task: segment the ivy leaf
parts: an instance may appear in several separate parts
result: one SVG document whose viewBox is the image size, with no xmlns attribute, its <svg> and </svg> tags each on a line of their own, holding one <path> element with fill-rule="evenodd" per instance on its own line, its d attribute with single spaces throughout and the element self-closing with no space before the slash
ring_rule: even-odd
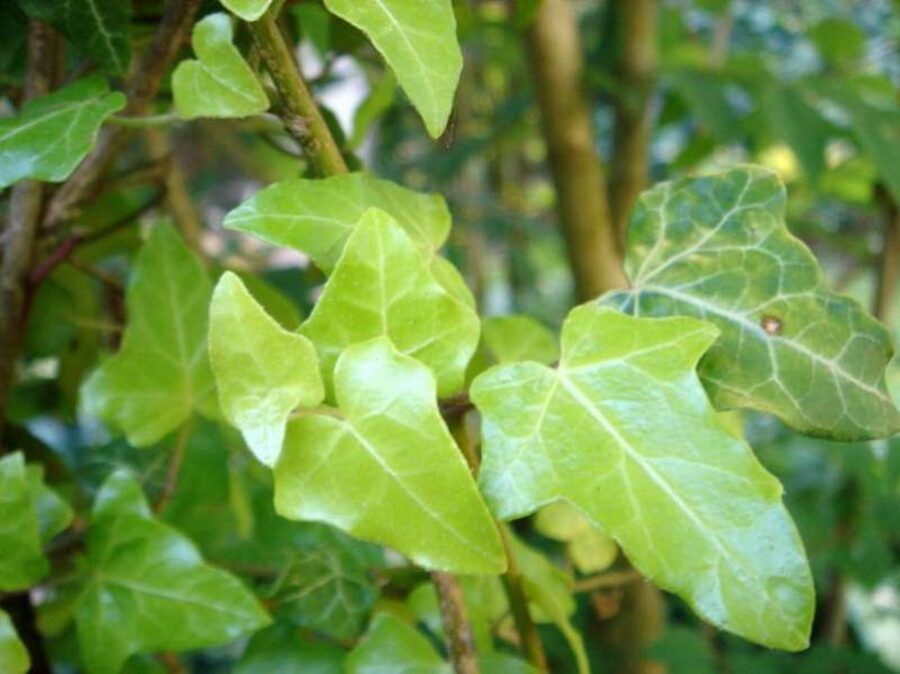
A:
<svg viewBox="0 0 900 674">
<path fill-rule="evenodd" d="M 27 102 L 16 117 L 0 119 L 0 190 L 27 177 L 50 182 L 59 182 L 66 179 L 93 147 L 100 127 L 105 119 L 125 106 L 125 97 L 120 93 L 110 93 L 107 84 L 97 76 L 77 81 L 53 93 Z"/>
<path fill-rule="evenodd" d="M 348 241 L 344 252 L 311 315 L 299 330 L 315 344 L 319 354 L 327 387 L 331 387 L 331 372 L 340 353 L 350 345 L 378 336 L 387 336 L 401 352 L 412 356 L 429 367 L 436 376 L 439 396 L 451 396 L 462 387 L 466 367 L 477 346 L 479 327 L 478 318 L 472 308 L 452 295 L 437 281 L 411 239 L 386 213 L 372 210 L 365 215 Z"/>
<path fill-rule="evenodd" d="M 464 461 L 442 419 L 436 403 L 434 377 L 428 369 L 415 360 L 397 352 L 386 338 L 379 338 L 349 347 L 338 360 L 334 377 L 339 413 L 313 412 L 289 422 L 283 453 L 275 469 L 275 503 L 278 513 L 291 519 L 325 521 L 359 538 L 391 546 L 425 568 L 465 573 L 501 573 L 506 563 L 497 531 Z"/>
<path fill-rule="evenodd" d="M 34 492 L 30 483 L 23 455 L 17 452 L 0 459 L 0 552 L 0 591 L 16 591 L 29 588 L 43 578 L 50 568 L 43 554 Z"/>
<path fill-rule="evenodd" d="M 272 674 L 276 672 L 289 672 L 293 674 L 344 674 L 343 666 L 345 655 L 341 649 L 325 642 L 309 641 L 299 638 L 294 627 L 279 623 L 259 632 L 253 636 L 235 670 L 235 674 Z"/>
<path fill-rule="evenodd" d="M 172 84 L 175 108 L 183 119 L 246 117 L 262 113 L 270 106 L 265 92 L 253 71 L 233 44 L 233 28 L 231 19 L 226 13 L 217 13 L 208 16 L 195 25 L 192 36 L 192 46 L 199 60 L 185 60 L 178 65 L 172 76 Z"/>
<path fill-rule="evenodd" d="M 90 574 L 75 615 L 81 655 L 90 674 L 116 674 L 130 655 L 163 650 L 182 651 L 223 644 L 266 625 L 269 619 L 252 594 L 234 576 L 206 565 L 192 542 L 181 534 L 153 517 L 137 482 L 121 470 L 108 478 L 98 493 L 88 534 L 86 566 Z"/>
<path fill-rule="evenodd" d="M 721 330 L 721 336 L 703 359 L 699 371 L 713 403 L 720 408 L 744 407 L 770 412 L 794 428 L 807 434 L 844 440 L 857 440 L 887 436 L 900 429 L 900 416 L 886 389 L 883 372 L 893 353 L 888 331 L 851 299 L 828 291 L 817 263 L 808 249 L 788 232 L 784 224 L 785 189 L 774 173 L 755 167 L 744 167 L 705 177 L 683 179 L 653 187 L 640 198 L 631 221 L 626 266 L 633 288 L 608 296 L 605 300 L 639 316 L 688 315 L 708 319 Z"/>
<path fill-rule="evenodd" d="M 138 447 L 151 445 L 184 423 L 196 409 L 211 416 L 216 413 L 214 384 L 206 347 L 207 309 L 212 293 L 211 284 L 202 266 L 171 226 L 156 226 L 135 261 L 126 300 L 129 320 L 119 352 L 107 360 L 86 381 L 81 395 L 86 411 L 125 432 L 130 444 Z"/>
<path fill-rule="evenodd" d="M 381 674 L 385 672 L 408 672 L 416 674 L 452 674 L 452 669 L 445 663 L 425 636 L 398 618 L 386 613 L 380 613 L 373 621 L 372 625 L 364 638 L 348 656 L 345 667 L 346 674 Z"/>
<path fill-rule="evenodd" d="M 248 446 L 261 462 L 270 466 L 274 465 L 281 450 L 287 418 L 297 406 L 312 407 L 323 401 L 324 392 L 315 349 L 306 337 L 283 330 L 253 298 L 235 273 L 226 272 L 216 286 L 210 308 L 209 347 L 211 364 L 218 385 L 220 406 L 226 419 L 242 431 Z"/>
<path fill-rule="evenodd" d="M 580 573 L 597 573 L 611 566 L 618 555 L 618 547 L 614 540 L 596 528 L 576 509 L 565 501 L 555 501 L 540 509 L 534 520 L 535 529 L 547 537 L 566 543 L 567 553 Z"/>
<path fill-rule="evenodd" d="M 545 556 L 530 548 L 509 532 L 508 536 L 511 543 L 511 548 L 522 574 L 524 590 L 538 622 L 549 621 L 555 624 L 566 640 L 574 656 L 579 674 L 590 674 L 590 666 L 581 636 L 569 619 L 575 613 L 576 605 L 572 592 L 572 583 L 570 577 L 551 563 Z"/>
<path fill-rule="evenodd" d="M 353 548 L 358 542 L 338 539 L 334 530 L 327 530 L 331 536 L 298 550 L 283 574 L 272 597 L 279 604 L 279 613 L 287 616 L 300 625 L 339 639 L 351 639 L 359 636 L 378 595 L 377 591 L 367 572 L 368 559 Z"/>
<path fill-rule="evenodd" d="M 27 650 L 19 638 L 14 626 L 8 614 L 0 609 L 0 670 L 6 674 L 26 674 L 30 667 L 30 660 Z"/>
<path fill-rule="evenodd" d="M 364 173 L 354 173 L 317 180 L 298 179 L 280 182 L 266 188 L 228 214 L 223 223 L 225 227 L 254 235 L 270 243 L 295 249 L 306 254 L 326 273 L 331 271 L 339 258 L 348 239 L 365 213 L 371 208 L 378 208 L 390 214 L 428 256 L 443 245 L 450 231 L 450 214 L 444 199 L 439 195 L 417 193 L 390 182 L 376 179 Z"/>
<path fill-rule="evenodd" d="M 126 72 L 131 56 L 130 37 L 131 3 L 114 0 L 19 0 L 19 4 L 31 16 L 51 24 L 62 32 L 75 47 L 107 72 L 121 75 Z"/>
<path fill-rule="evenodd" d="M 55 536 L 67 528 L 73 519 L 73 510 L 69 504 L 44 482 L 44 471 L 41 465 L 27 465 L 26 470 L 26 478 L 33 498 L 40 539 L 43 544 L 50 542 Z"/>
<path fill-rule="evenodd" d="M 222 4 L 230 11 L 245 21 L 252 22 L 257 20 L 265 14 L 271 4 L 272 0 L 221 0 Z"/>
<path fill-rule="evenodd" d="M 772 647 L 795 651 L 807 646 L 814 601 L 812 581 L 801 542 L 781 499 L 781 484 L 759 464 L 748 445 L 727 431 L 713 410 L 693 369 L 719 333 L 713 325 L 691 318 L 639 319 L 591 304 L 574 309 L 563 326 L 561 363 L 558 371 L 533 363 L 498 365 L 477 378 L 470 393 L 482 414 L 484 447 L 480 486 L 496 515 L 505 520 L 523 516 L 554 500 L 565 499 L 619 543 L 635 567 L 657 584 L 682 596 L 706 620 L 748 639 Z"/>
<path fill-rule="evenodd" d="M 487 348 L 496 362 L 503 363 L 528 360 L 550 365 L 559 358 L 557 343 L 553 333 L 534 319 L 523 315 L 510 315 L 488 318 L 482 321 L 482 337 Z"/>
<path fill-rule="evenodd" d="M 363 31 L 386 60 L 396 75 L 402 87 L 420 113 L 431 136 L 437 138 L 447 125 L 462 67 L 462 56 L 456 34 L 456 23 L 451 0 L 324 0 L 328 10 Z"/>
</svg>

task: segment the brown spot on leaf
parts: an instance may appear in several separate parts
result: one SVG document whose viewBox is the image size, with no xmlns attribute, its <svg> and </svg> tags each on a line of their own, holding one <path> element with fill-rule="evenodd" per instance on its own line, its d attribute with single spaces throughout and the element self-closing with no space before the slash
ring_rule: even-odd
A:
<svg viewBox="0 0 900 674">
<path fill-rule="evenodd" d="M 769 335 L 777 336 L 782 334 L 783 324 L 780 318 L 772 315 L 764 315 L 762 318 L 760 323 L 763 330 Z"/>
</svg>

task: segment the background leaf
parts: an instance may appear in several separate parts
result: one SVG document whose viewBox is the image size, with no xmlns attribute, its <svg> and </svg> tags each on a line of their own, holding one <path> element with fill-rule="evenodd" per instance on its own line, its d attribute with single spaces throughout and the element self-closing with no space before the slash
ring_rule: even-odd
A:
<svg viewBox="0 0 900 674">
<path fill-rule="evenodd" d="M 269 619 L 252 594 L 233 576 L 205 564 L 196 548 L 186 537 L 152 517 L 137 481 L 122 472 L 116 472 L 106 481 L 97 496 L 88 536 L 86 562 L 90 575 L 77 609 L 78 637 L 83 659 L 90 674 L 116 674 L 129 655 L 163 650 L 180 651 L 221 644 L 266 625 Z"/>
<path fill-rule="evenodd" d="M 452 670 L 441 658 L 426 638 L 414 628 L 388 613 L 383 613 L 376 616 L 367 634 L 351 653 L 346 662 L 346 674 L 379 674 L 383 672 L 408 672 L 418 674 L 451 674 Z"/>
<path fill-rule="evenodd" d="M 204 269 L 174 230 L 165 224 L 154 228 L 135 263 L 126 298 L 129 320 L 119 352 L 107 360 L 86 380 L 82 393 L 83 403 L 87 411 L 124 432 L 133 446 L 149 446 L 180 426 L 197 410 L 212 415 L 216 410 L 214 383 L 207 352 L 207 309 L 212 293 L 212 287 Z"/>
<path fill-rule="evenodd" d="M 245 21 L 252 22 L 260 18 L 268 9 L 271 4 L 272 0 L 221 0 L 222 4 L 233 13 Z"/>
<path fill-rule="evenodd" d="M 7 591 L 23 590 L 38 582 L 48 572 L 49 567 L 42 550 L 36 500 L 22 454 L 18 452 L 0 458 L 0 590 Z"/>
<path fill-rule="evenodd" d="M 131 58 L 131 3 L 118 0 L 18 0 L 21 7 L 31 16 L 51 24 L 63 33 L 74 46 L 105 71 L 116 74 L 125 74 Z"/>
<path fill-rule="evenodd" d="M 26 649 L 20 640 L 9 617 L 4 611 L 0 609 L 0 670 L 6 674 L 26 674 L 30 666 L 30 660 Z"/>
<path fill-rule="evenodd" d="M 108 116 L 124 107 L 126 98 L 120 93 L 110 93 L 107 84 L 97 76 L 77 81 L 53 93 L 27 102 L 16 117 L 0 119 L 0 189 L 26 178 L 33 178 L 50 182 L 60 182 L 67 178 L 92 148 L 101 125 Z"/>
</svg>

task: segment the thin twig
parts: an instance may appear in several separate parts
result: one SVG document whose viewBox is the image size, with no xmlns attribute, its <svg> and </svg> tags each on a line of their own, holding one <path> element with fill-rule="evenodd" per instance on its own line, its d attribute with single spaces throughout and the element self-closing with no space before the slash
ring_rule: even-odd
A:
<svg viewBox="0 0 900 674">
<path fill-rule="evenodd" d="M 276 22 L 278 7 L 274 5 L 257 21 L 248 25 L 261 57 L 275 85 L 282 103 L 280 115 L 287 131 L 298 143 L 307 157 L 320 174 L 327 176 L 347 173 L 348 169 L 340 150 L 300 71 L 294 56 Z"/>
<path fill-rule="evenodd" d="M 456 575 L 444 572 L 432 572 L 431 577 L 437 592 L 444 631 L 448 638 L 450 659 L 457 674 L 481 674 L 471 625 L 468 618 L 461 587 Z"/>
<path fill-rule="evenodd" d="M 126 84 L 127 104 L 123 115 L 132 117 L 146 114 L 158 92 L 164 77 L 183 46 L 202 0 L 169 0 L 166 4 L 162 19 L 152 41 L 129 76 Z M 54 195 L 43 218 L 43 228 L 52 231 L 75 216 L 83 203 L 96 193 L 100 182 L 135 129 L 119 125 L 105 127 L 91 154 L 83 161 L 72 175 Z"/>
<path fill-rule="evenodd" d="M 546 656 L 541 639 L 536 626 L 531 616 L 524 587 L 524 579 L 513 551 L 510 537 L 502 525 L 498 527 L 508 562 L 508 568 L 502 579 L 504 587 L 520 640 L 520 647 L 526 659 L 538 672 L 545 673 L 549 671 Z"/>
<path fill-rule="evenodd" d="M 626 569 L 628 570 L 606 572 L 576 581 L 574 585 L 574 591 L 578 593 L 617 588 L 643 579 L 641 574 L 634 569 Z"/>
<path fill-rule="evenodd" d="M 168 468 L 165 482 L 161 491 L 155 503 L 153 509 L 155 513 L 162 513 L 170 501 L 176 489 L 188 443 L 192 430 L 192 422 L 186 422 L 182 426 L 177 435 Z"/>
<path fill-rule="evenodd" d="M 152 128 L 163 126 L 167 126 L 182 122 L 182 118 L 176 112 L 163 113 L 165 114 L 132 116 L 112 115 L 105 120 L 106 124 L 116 125 L 135 129 Z"/>
</svg>

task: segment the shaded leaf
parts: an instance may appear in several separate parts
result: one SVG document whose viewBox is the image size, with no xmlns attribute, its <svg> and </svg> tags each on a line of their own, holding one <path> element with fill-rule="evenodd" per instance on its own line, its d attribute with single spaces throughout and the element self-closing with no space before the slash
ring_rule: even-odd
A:
<svg viewBox="0 0 900 674">
<path fill-rule="evenodd" d="M 409 236 L 384 212 L 372 210 L 365 215 L 348 241 L 344 252 L 311 315 L 301 327 L 301 332 L 312 340 L 320 356 L 326 385 L 330 388 L 331 374 L 338 356 L 348 346 L 378 336 L 388 336 L 400 352 L 412 356 L 430 368 L 436 377 L 439 395 L 443 397 L 454 394 L 462 387 L 466 367 L 477 346 L 479 327 L 478 319 L 472 307 L 449 292 L 439 283 Z"/>
<path fill-rule="evenodd" d="M 30 666 L 30 659 L 25 647 L 19 638 L 11 619 L 4 611 L 0 609 L 0 670 L 5 674 L 26 674 Z"/>
<path fill-rule="evenodd" d="M 422 364 L 397 352 L 387 339 L 381 338 L 349 347 L 338 360 L 334 380 L 339 413 L 313 412 L 289 422 L 284 448 L 275 470 L 275 509 L 286 518 L 324 521 L 360 538 L 393 547 L 423 567 L 465 573 L 500 573 L 506 564 L 496 529 L 459 451 L 444 424 L 436 403 L 434 377 Z"/>
<path fill-rule="evenodd" d="M 348 674 L 382 674 L 386 672 L 402 672 L 406 674 L 451 674 L 452 670 L 441 658 L 429 641 L 416 629 L 390 614 L 383 613 L 376 616 L 367 634 L 347 658 L 345 670 Z"/>
<path fill-rule="evenodd" d="M 451 0 L 325 0 L 325 5 L 330 11 L 363 31 L 390 65 L 402 87 L 420 113 L 431 136 L 436 138 L 443 132 L 449 118 L 462 67 L 462 55 L 456 35 L 456 23 Z"/>
<path fill-rule="evenodd" d="M 285 624 L 277 624 L 260 632 L 253 636 L 235 670 L 235 674 L 273 674 L 279 672 L 295 674 L 343 674 L 345 654 L 340 648 L 324 642 L 307 641 L 299 635 L 297 629 Z"/>
<path fill-rule="evenodd" d="M 262 463 L 273 466 L 280 454 L 287 417 L 298 406 L 311 407 L 319 404 L 325 396 L 314 347 L 304 336 L 285 331 L 259 306 L 235 274 L 226 271 L 216 286 L 210 308 L 209 341 L 210 359 L 218 386 L 220 406 L 226 419 L 241 430 L 248 446 Z"/>
<path fill-rule="evenodd" d="M 688 315 L 708 319 L 721 330 L 721 336 L 701 362 L 700 374 L 715 405 L 720 408 L 744 407 L 770 412 L 803 433 L 846 440 L 888 436 L 900 427 L 900 416 L 885 387 L 884 370 L 893 353 L 888 332 L 853 300 L 827 290 L 818 264 L 806 246 L 790 234 L 784 224 L 785 189 L 775 174 L 757 167 L 743 167 L 704 177 L 683 179 L 655 186 L 640 198 L 631 222 L 626 266 L 633 288 L 605 298 L 638 316 Z"/>
<path fill-rule="evenodd" d="M 74 47 L 108 72 L 124 75 L 128 67 L 131 55 L 130 30 L 131 14 L 131 3 L 118 0 L 19 0 L 19 4 L 31 16 L 51 24 L 62 32 Z"/>
<path fill-rule="evenodd" d="M 0 189 L 23 179 L 30 178 L 59 183 L 67 178 L 92 148 L 101 125 L 108 116 L 124 107 L 126 98 L 120 93 L 110 93 L 107 85 L 99 76 L 77 81 L 53 93 L 27 102 L 16 117 L 0 119 Z"/>
<path fill-rule="evenodd" d="M 231 18 L 225 13 L 216 13 L 206 17 L 195 25 L 192 37 L 192 45 L 198 60 L 181 61 L 171 76 L 175 107 L 181 117 L 187 119 L 202 117 L 223 118 L 245 117 L 260 114 L 269 108 L 269 102 L 265 92 L 255 74 L 232 43 L 233 31 Z"/>
<path fill-rule="evenodd" d="M 378 595 L 377 589 L 368 574 L 367 567 L 370 560 L 355 549 L 360 543 L 342 538 L 335 531 L 325 529 L 330 535 L 321 537 L 313 544 L 299 549 L 285 570 L 273 595 L 273 599 L 278 602 L 280 614 L 289 616 L 295 623 L 340 639 L 349 639 L 359 636 Z"/>
<path fill-rule="evenodd" d="M 155 227 L 134 263 L 126 298 L 128 321 L 120 350 L 101 365 L 86 381 L 82 391 L 82 401 L 87 411 L 124 432 L 132 446 L 145 446 L 153 444 L 188 420 L 195 409 L 207 414 L 215 414 L 215 391 L 206 348 L 208 306 L 212 293 L 211 283 L 200 263 L 173 229 L 165 224 Z"/>
<path fill-rule="evenodd" d="M 16 452 L 0 459 L 0 590 L 7 591 L 23 590 L 37 583 L 48 572 L 49 567 L 42 550 L 36 499 L 22 453 Z"/>
<path fill-rule="evenodd" d="M 445 242 L 450 229 L 450 214 L 444 199 L 439 195 L 417 193 L 390 182 L 376 179 L 363 172 L 315 180 L 298 179 L 280 182 L 264 189 L 229 213 L 223 223 L 225 227 L 249 233 L 271 243 L 295 249 L 308 255 L 324 272 L 330 272 L 340 256 L 348 239 L 365 213 L 371 208 L 378 208 L 390 214 L 425 253 L 429 256 Z"/>
<path fill-rule="evenodd" d="M 556 501 L 545 506 L 539 510 L 534 520 L 535 529 L 547 537 L 566 543 L 567 553 L 577 569 L 582 573 L 596 573 L 605 569 L 612 565 L 618 555 L 618 547 L 614 540 L 595 527 L 576 509 L 565 501 Z"/>
<path fill-rule="evenodd" d="M 551 331 L 532 318 L 522 315 L 510 315 L 484 319 L 482 323 L 482 339 L 496 362 L 502 363 L 529 360 L 549 365 L 558 359 L 558 349 L 556 339 Z"/>
<path fill-rule="evenodd" d="M 28 482 L 28 486 L 32 494 L 41 542 L 45 544 L 68 527 L 73 518 L 73 511 L 70 505 L 64 500 L 52 489 L 45 484 L 43 467 L 39 465 L 27 465 L 26 470 L 26 478 Z"/>
<path fill-rule="evenodd" d="M 557 371 L 534 363 L 499 365 L 480 376 L 472 386 L 471 397 L 482 413 L 484 449 L 480 486 L 496 515 L 505 520 L 523 516 L 554 500 L 565 499 L 618 542 L 642 574 L 686 599 L 700 615 L 716 625 L 759 643 L 789 650 L 803 649 L 807 644 L 814 600 L 812 582 L 801 542 L 781 499 L 781 484 L 760 465 L 747 445 L 723 428 L 694 371 L 697 361 L 718 336 L 714 326 L 691 318 L 639 319 L 590 304 L 575 309 L 563 324 L 561 365 Z"/>
<path fill-rule="evenodd" d="M 137 482 L 122 471 L 112 474 L 98 492 L 88 534 L 86 563 L 89 575 L 76 612 L 79 646 L 87 671 L 93 674 L 115 674 L 130 655 L 164 650 L 181 651 L 223 644 L 267 624 L 269 619 L 252 594 L 233 576 L 205 564 L 195 546 L 182 534 L 153 518 Z"/>
</svg>

